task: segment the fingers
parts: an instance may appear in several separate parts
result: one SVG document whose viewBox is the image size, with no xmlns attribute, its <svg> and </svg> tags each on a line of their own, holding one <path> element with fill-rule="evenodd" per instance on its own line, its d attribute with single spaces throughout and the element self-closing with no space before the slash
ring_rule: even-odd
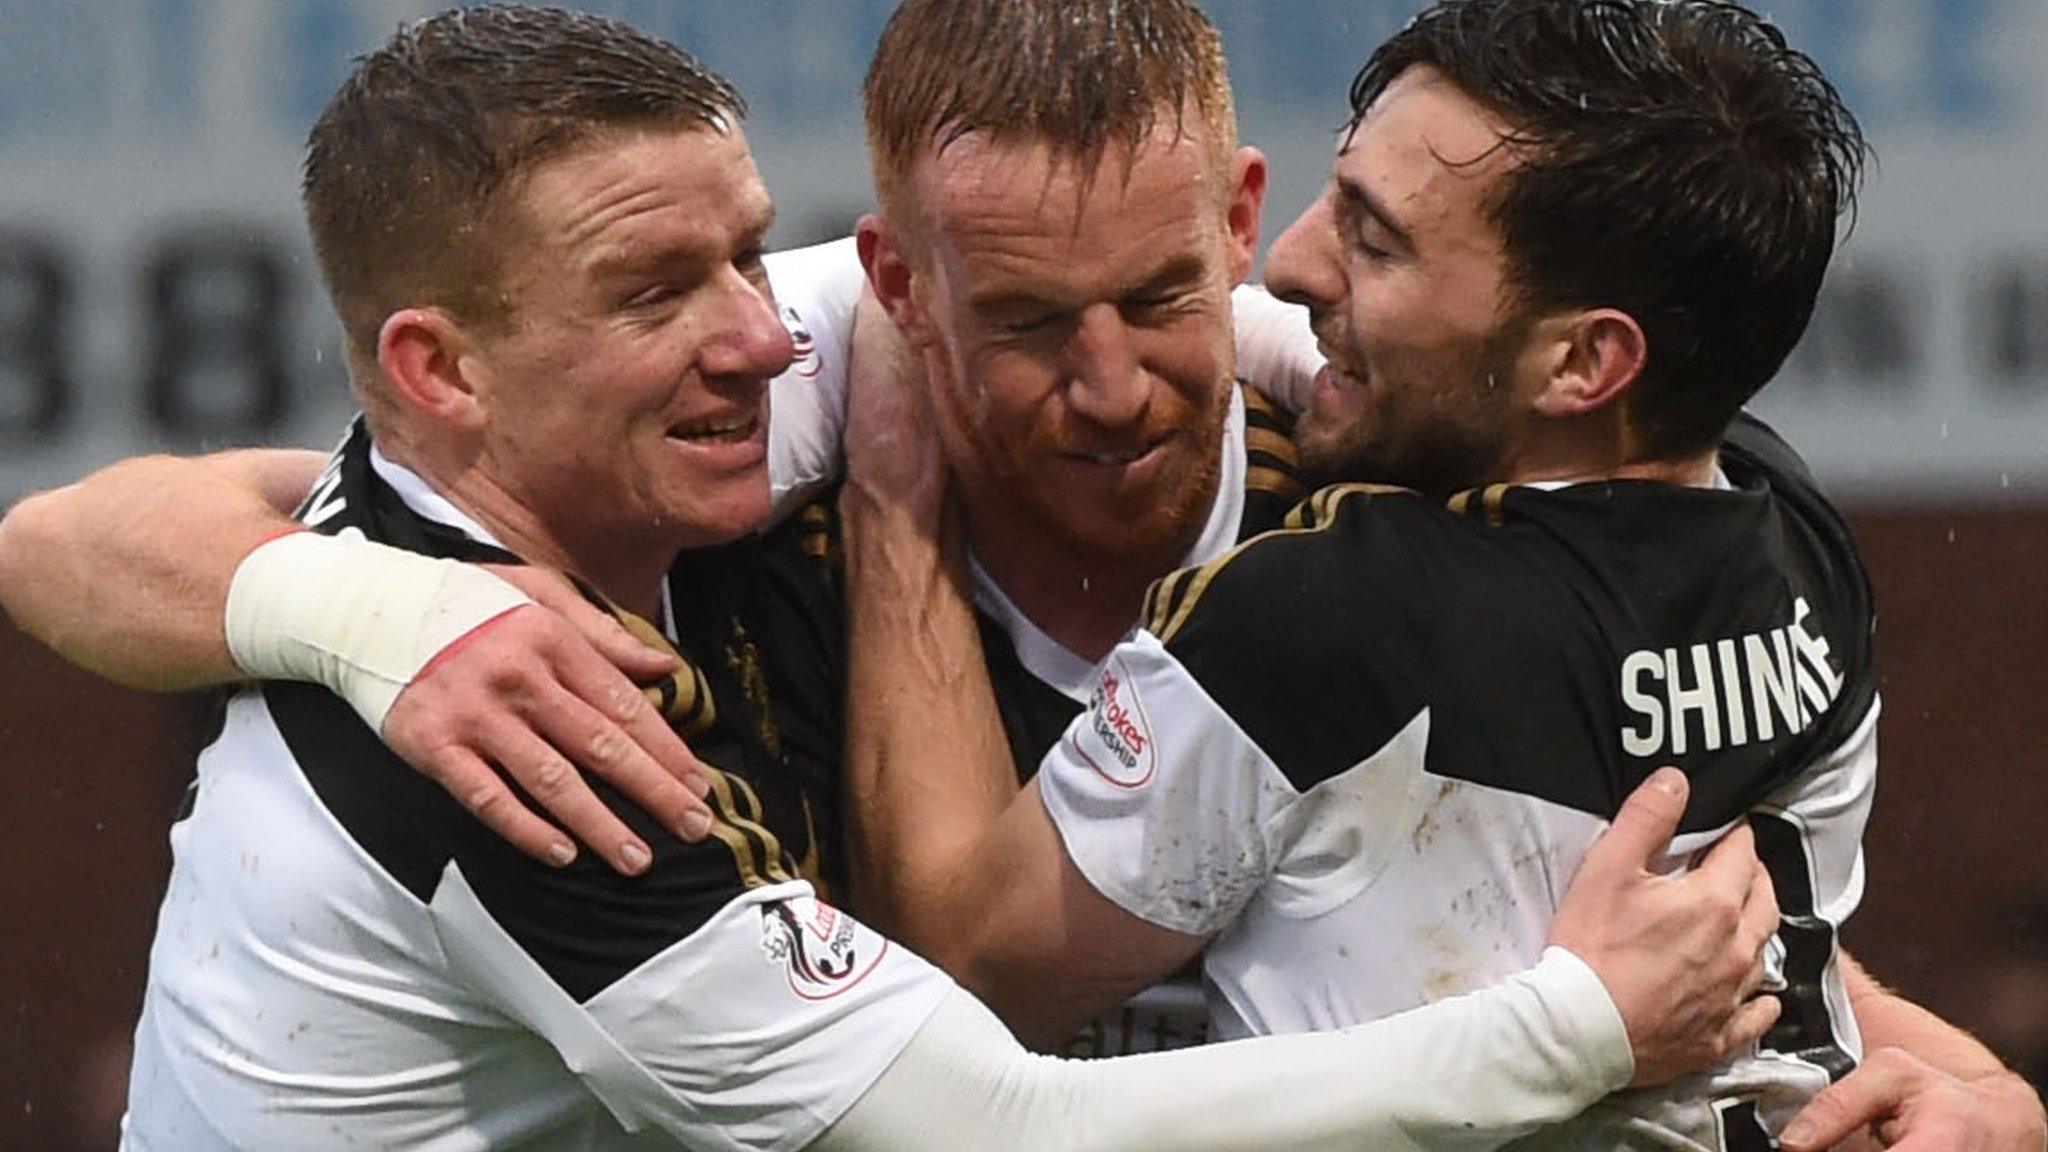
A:
<svg viewBox="0 0 2048 1152">
<path fill-rule="evenodd" d="M 549 686 L 535 710 L 536 728 L 543 739 L 572 756 L 580 767 L 602 778 L 686 841 L 698 841 L 708 832 L 712 818 L 704 797 L 710 787 L 706 771 L 642 693 L 595 659 L 579 669 L 565 661 L 561 686 Z M 572 823 L 571 830 L 582 836 L 582 830 Z M 568 814 L 555 813 L 567 823 Z"/>
<path fill-rule="evenodd" d="M 675 655 L 639 640 L 616 618 L 586 600 L 561 574 L 545 569 L 510 565 L 489 567 L 489 570 L 519 587 L 538 604 L 554 611 L 594 647 L 601 656 L 628 677 L 640 681 L 667 674 L 676 667 Z"/>
<path fill-rule="evenodd" d="M 469 750 L 451 745 L 435 758 L 425 774 L 465 806 L 481 822 L 526 855 L 559 868 L 573 862 L 577 854 L 575 844 L 556 827 L 525 808 L 499 773 Z"/>
<path fill-rule="evenodd" d="M 1749 889 L 1742 910 L 1737 939 L 1751 943 L 1759 958 L 1771 938 L 1778 930 L 1781 918 L 1780 907 L 1775 898 L 1775 888 L 1768 871 L 1760 863 L 1751 872 Z"/>
<path fill-rule="evenodd" d="M 507 719 L 490 725 L 479 742 L 487 757 L 498 764 L 545 811 L 554 816 L 573 836 L 599 850 L 617 871 L 631 876 L 643 872 L 652 860 L 647 843 L 631 831 L 595 793 L 579 771 L 549 743 L 524 724 Z"/>
<path fill-rule="evenodd" d="M 500 625 L 473 633 L 469 642 L 443 650 L 398 696 L 381 732 L 394 751 L 437 778 L 494 830 L 534 858 L 561 865 L 575 858 L 564 832 L 597 850 L 618 872 L 637 876 L 653 861 L 650 847 L 594 791 L 584 772 L 604 780 L 685 840 L 702 840 L 714 821 L 703 797 L 708 790 L 708 772 L 631 679 L 635 666 L 656 674 L 674 669 L 676 657 L 637 638 L 615 618 L 589 603 L 558 574 L 504 568 L 535 603 L 504 614 Z M 500 771 L 524 790 L 525 796 L 506 786 Z"/>
<path fill-rule="evenodd" d="M 1611 826 L 1589 850 L 1585 867 L 1592 867 L 1597 859 L 1603 867 L 1645 868 L 1664 853 L 1676 832 L 1684 812 L 1690 787 L 1683 773 L 1672 767 L 1664 767 L 1657 770 L 1624 801 Z"/>
<path fill-rule="evenodd" d="M 1737 824 L 1709 848 L 1691 874 L 1701 883 L 1742 902 L 1745 907 L 1755 876 L 1763 870 L 1755 851 L 1754 833 L 1745 820 Z"/>
<path fill-rule="evenodd" d="M 1884 1049 L 1872 1054 L 1860 1067 L 1816 1096 L 1789 1124 L 1781 1136 L 1781 1146 L 1789 1152 L 1816 1152 L 1829 1148 L 1866 1126 L 1885 1120 L 1905 1098 L 1913 1073 L 1909 1062 L 1886 1058 L 1895 1049 Z"/>
</svg>

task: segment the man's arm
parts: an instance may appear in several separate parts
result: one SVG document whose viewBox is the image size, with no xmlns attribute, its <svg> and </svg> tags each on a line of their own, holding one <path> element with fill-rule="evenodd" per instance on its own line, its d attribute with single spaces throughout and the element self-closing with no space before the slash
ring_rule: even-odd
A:
<svg viewBox="0 0 2048 1152">
<path fill-rule="evenodd" d="M 1818 1152 L 1868 1130 L 1886 1147 L 1987 1152 L 2041 1152 L 2048 1147 L 2048 1115 L 2037 1092 L 1976 1039 L 1880 984 L 1846 951 L 1838 959 L 1868 1055 L 1856 1070 L 1823 1092 L 1790 1123 L 1781 1141 L 1788 1152 Z"/>
<path fill-rule="evenodd" d="M 1310 325 L 1307 308 L 1274 298 L 1262 285 L 1243 284 L 1232 291 L 1232 305 L 1238 377 L 1262 390 L 1288 412 L 1303 413 L 1312 405 L 1315 380 L 1326 363 Z"/>
<path fill-rule="evenodd" d="M 986 1009 L 955 989 L 874 1084 L 813 1146 L 821 1152 L 964 1147 L 1006 1152 L 1059 1148 L 1105 1152 L 1225 1152 L 1236 1149 L 1431 1149 L 1448 1152 L 1481 1152 L 1549 1123 L 1564 1121 L 1627 1079 L 1628 1047 L 1595 978 L 1570 953 L 1554 948 L 1539 966 L 1497 986 L 1341 1031 L 1253 1039 L 1115 1059 L 1066 1061 L 1025 1053 Z"/>
<path fill-rule="evenodd" d="M 572 832 L 628 873 L 644 869 L 649 848 L 592 793 L 575 769 L 582 766 L 610 780 L 685 839 L 701 838 L 709 822 L 700 767 L 631 680 L 669 672 L 673 658 L 643 645 L 553 574 L 501 567 L 495 577 L 361 541 L 296 536 L 290 515 L 325 466 L 320 453 L 264 449 L 194 459 L 154 456 L 118 463 L 71 486 L 25 499 L 0 520 L 0 603 L 21 627 L 75 663 L 130 686 L 175 691 L 256 678 L 304 679 L 367 696 L 350 700 L 392 748 L 524 851 L 559 865 L 575 858 L 574 842 L 519 801 L 496 765 Z M 423 645 L 399 620 L 437 619 L 448 635 Z M 238 587 L 239 659 L 228 638 L 230 591 Z"/>
<path fill-rule="evenodd" d="M 959 558 L 958 526 L 946 514 L 944 472 L 918 391 L 902 379 L 913 369 L 857 325 L 848 478 L 842 497 L 849 583 L 849 804 L 857 835 L 856 864 L 867 913 L 989 1001 L 1026 1038 L 1053 1041 L 1130 993 L 1170 974 L 1203 945 L 1213 917 L 1191 930 L 1129 911 L 1074 863 L 1035 783 L 1019 792 L 982 660 Z M 1774 1000 L 1742 1003 L 1756 980 L 1756 960 L 1778 912 L 1744 831 L 1713 851 L 1708 864 L 1683 877 L 1653 877 L 1648 864 L 1665 850 L 1685 803 L 1683 775 L 1666 771 L 1638 792 L 1588 859 L 1559 919 L 1562 941 L 1594 966 L 1626 1019 L 1645 1083 L 1699 1067 L 1757 1037 L 1778 1012 Z"/>
<path fill-rule="evenodd" d="M 222 610 L 235 569 L 258 544 L 295 527 L 289 515 L 325 464 L 319 452 L 253 449 L 194 460 L 155 455 L 119 463 L 66 488 L 25 498 L 0 520 L 0 604 L 20 627 L 78 665 L 128 686 L 159 690 L 193 689 L 243 678 L 223 638 Z"/>
</svg>

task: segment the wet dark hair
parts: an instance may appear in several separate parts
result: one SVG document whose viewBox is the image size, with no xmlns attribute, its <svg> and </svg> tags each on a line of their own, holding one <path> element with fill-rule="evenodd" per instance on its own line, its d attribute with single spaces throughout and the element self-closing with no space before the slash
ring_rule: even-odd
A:
<svg viewBox="0 0 2048 1152">
<path fill-rule="evenodd" d="M 1183 128 L 1181 116 L 1193 109 L 1223 172 L 1236 146 L 1235 114 L 1220 34 L 1189 0 L 903 0 L 884 29 L 863 88 L 867 134 L 880 202 L 889 210 L 928 148 L 942 148 L 971 132 L 985 132 L 1002 142 L 1050 142 L 1060 155 L 1091 171 L 1112 144 L 1132 155 L 1163 120 Z"/>
<path fill-rule="evenodd" d="M 744 114 L 744 103 L 730 84 L 679 48 L 615 21 L 553 8 L 493 6 L 451 10 L 405 26 L 384 46 L 361 58 L 311 130 L 301 186 L 304 206 L 320 267 L 351 344 L 359 353 L 374 350 L 383 320 L 405 306 L 436 305 L 472 322 L 500 316 L 499 272 L 508 240 L 507 190 L 538 164 L 611 130 L 653 127 L 733 131 Z"/>
<path fill-rule="evenodd" d="M 1395 78 L 1412 67 L 1429 65 L 1507 121 L 1519 161 L 1504 177 L 1488 208 L 1505 241 L 1511 285 L 1527 315 L 1577 307 L 1613 307 L 1632 315 L 1648 338 L 1648 365 L 1625 402 L 1651 456 L 1684 456 L 1715 445 L 1734 413 L 1777 372 L 1805 329 L 1836 242 L 1837 219 L 1852 209 L 1868 149 L 1855 119 L 1813 59 L 1787 45 L 1780 31 L 1749 9 L 1721 0 L 1441 0 L 1376 50 L 1351 85 L 1352 128 Z"/>
</svg>

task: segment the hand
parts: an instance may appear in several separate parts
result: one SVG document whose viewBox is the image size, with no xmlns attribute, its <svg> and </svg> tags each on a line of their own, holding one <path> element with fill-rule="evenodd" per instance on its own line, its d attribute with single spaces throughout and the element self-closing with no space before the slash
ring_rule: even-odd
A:
<svg viewBox="0 0 2048 1152">
<path fill-rule="evenodd" d="M 1857 1070 L 1822 1092 L 1787 1126 L 1780 1143 L 1789 1152 L 1818 1152 L 1854 1138 L 1874 1137 L 1878 1146 L 1917 1152 L 2041 1152 L 2048 1147 L 2048 1119 L 2040 1097 L 2023 1079 L 2008 1071 L 1967 1081 L 1939 1070 L 1900 1048 L 1886 1047 L 1871 1053 Z"/>
<path fill-rule="evenodd" d="M 1782 1007 L 1774 997 L 1750 998 L 1763 980 L 1761 954 L 1780 917 L 1769 879 L 1754 853 L 1753 836 L 1745 824 L 1718 841 L 1700 865 L 1685 874 L 1656 875 L 1650 866 L 1665 856 L 1684 812 L 1689 789 L 1683 773 L 1663 767 L 1628 797 L 1609 830 L 1591 847 L 1552 924 L 1550 942 L 1569 949 L 1589 964 L 1607 987 L 1626 1025 L 1635 1061 L 1634 1086 L 1657 1084 L 1715 1064 L 1759 1039 L 1775 1021 Z"/>
<path fill-rule="evenodd" d="M 844 436 L 848 492 L 876 508 L 903 513 L 922 528 L 936 534 L 944 512 L 947 472 L 934 423 L 927 365 L 904 338 L 869 289 L 865 290 L 856 309 L 849 369 L 848 417 Z"/>
<path fill-rule="evenodd" d="M 650 848 L 595 795 L 578 768 L 605 779 L 686 841 L 701 840 L 712 824 L 704 798 L 709 783 L 703 767 L 635 683 L 673 671 L 676 658 L 633 637 L 616 619 L 592 605 L 555 572 L 516 566 L 491 566 L 491 571 L 525 591 L 536 603 L 506 613 L 469 633 L 434 657 L 396 698 L 382 725 L 381 737 L 398 755 L 449 792 L 491 829 L 532 857 L 559 866 L 574 860 L 577 848 L 561 828 L 599 851 L 622 874 L 638 874 L 651 862 Z M 560 821 L 561 829 L 526 808 L 493 765 L 501 766 L 538 805 Z"/>
</svg>

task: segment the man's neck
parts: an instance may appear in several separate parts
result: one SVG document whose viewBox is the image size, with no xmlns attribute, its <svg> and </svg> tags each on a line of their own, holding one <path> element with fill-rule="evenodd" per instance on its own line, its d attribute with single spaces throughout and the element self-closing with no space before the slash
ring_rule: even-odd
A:
<svg viewBox="0 0 2048 1152">
<path fill-rule="evenodd" d="M 1512 484 L 1579 483 L 1621 479 L 1652 481 L 1690 487 L 1713 487 L 1719 455 L 1715 446 L 1685 456 L 1667 456 L 1647 451 L 1642 438 L 1619 409 L 1605 410 L 1571 420 L 1538 420 L 1526 427 L 1524 436 L 1498 462 L 1500 479 Z"/>
<path fill-rule="evenodd" d="M 517 496 L 478 468 L 448 467 L 428 454 L 411 452 L 395 444 L 386 450 L 387 458 L 414 473 L 436 493 L 487 531 L 497 544 L 532 565 L 550 568 L 582 578 L 618 606 L 652 621 L 660 621 L 662 581 L 678 549 L 656 546 L 633 548 L 615 536 L 601 545 L 580 546 L 556 533 Z"/>
<path fill-rule="evenodd" d="M 1144 560 L 1087 561 L 1048 547 L 1041 550 L 1014 532 L 987 533 L 979 540 L 970 529 L 970 542 L 976 562 L 1021 614 L 1055 642 L 1090 661 L 1100 661 L 1129 632 L 1138 619 L 1146 590 L 1153 581 L 1173 570 L 1185 552 Z"/>
<path fill-rule="evenodd" d="M 1507 482 L 1516 484 L 1555 483 L 1580 483 L 1616 479 L 1655 481 L 1679 486 L 1708 488 L 1714 486 L 1718 467 L 1718 451 L 1710 450 L 1683 458 L 1626 461 L 1618 464 L 1584 462 L 1525 467 L 1512 470 Z"/>
</svg>

